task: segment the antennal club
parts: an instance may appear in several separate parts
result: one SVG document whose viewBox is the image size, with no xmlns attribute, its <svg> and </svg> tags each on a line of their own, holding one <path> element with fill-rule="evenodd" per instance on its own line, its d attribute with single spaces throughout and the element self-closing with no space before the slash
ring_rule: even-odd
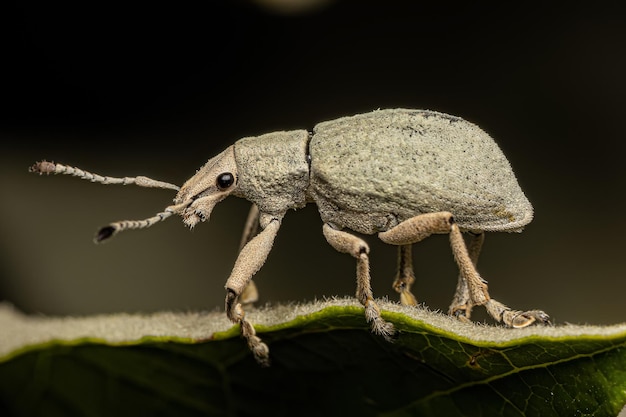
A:
<svg viewBox="0 0 626 417">
<path fill-rule="evenodd" d="M 104 176 L 86 171 L 79 168 L 64 165 L 59 163 L 49 162 L 44 160 L 36 163 L 29 168 L 29 172 L 44 174 L 60 174 L 69 175 L 93 182 L 107 185 L 114 184 L 128 185 L 132 184 L 143 187 L 169 189 L 177 191 L 181 188 L 171 183 L 156 180 L 143 176 L 118 178 L 114 177 Z"/>
</svg>

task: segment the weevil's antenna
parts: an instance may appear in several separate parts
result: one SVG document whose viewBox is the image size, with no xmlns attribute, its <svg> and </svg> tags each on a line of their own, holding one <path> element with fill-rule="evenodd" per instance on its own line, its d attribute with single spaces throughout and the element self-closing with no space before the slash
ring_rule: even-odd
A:
<svg viewBox="0 0 626 417">
<path fill-rule="evenodd" d="M 72 167 L 44 160 L 36 163 L 28 169 L 31 172 L 42 174 L 62 174 L 74 176 L 97 183 L 106 184 L 116 184 L 127 185 L 132 184 L 143 187 L 170 189 L 178 191 L 180 187 L 170 183 L 159 181 L 143 176 L 118 178 L 114 177 L 103 176 Z M 141 220 L 127 220 L 112 223 L 100 229 L 95 236 L 94 242 L 99 243 L 110 238 L 121 231 L 129 229 L 139 229 L 149 227 L 156 223 L 164 220 L 174 214 L 179 214 L 184 208 L 188 206 L 189 202 L 166 207 L 164 211 L 156 214 L 155 216 Z"/>
<path fill-rule="evenodd" d="M 106 184 L 116 184 L 127 185 L 132 184 L 143 187 L 170 189 L 178 191 L 180 187 L 170 183 L 159 181 L 143 176 L 117 178 L 115 177 L 103 176 L 82 170 L 78 168 L 64 165 L 57 163 L 45 161 L 37 162 L 29 168 L 29 172 L 44 174 L 62 174 L 74 176 L 97 183 Z"/>
<path fill-rule="evenodd" d="M 149 227 L 156 223 L 164 220 L 171 216 L 171 215 L 180 213 L 190 203 L 186 202 L 181 204 L 168 206 L 164 211 L 156 214 L 156 215 L 146 219 L 140 220 L 127 220 L 115 222 L 103 227 L 99 230 L 94 238 L 94 243 L 99 243 L 112 237 L 119 232 L 130 229 L 140 229 Z"/>
</svg>

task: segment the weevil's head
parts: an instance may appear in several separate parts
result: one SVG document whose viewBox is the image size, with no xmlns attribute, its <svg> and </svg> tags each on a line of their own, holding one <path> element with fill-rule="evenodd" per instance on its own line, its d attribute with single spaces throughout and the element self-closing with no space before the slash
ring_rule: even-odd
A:
<svg viewBox="0 0 626 417">
<path fill-rule="evenodd" d="M 215 205 L 234 191 L 237 187 L 237 168 L 234 153 L 234 147 L 230 146 L 220 154 L 212 158 L 189 179 L 183 184 L 174 201 L 179 213 L 183 218 L 184 223 L 191 228 L 201 221 L 207 221 Z"/>
</svg>

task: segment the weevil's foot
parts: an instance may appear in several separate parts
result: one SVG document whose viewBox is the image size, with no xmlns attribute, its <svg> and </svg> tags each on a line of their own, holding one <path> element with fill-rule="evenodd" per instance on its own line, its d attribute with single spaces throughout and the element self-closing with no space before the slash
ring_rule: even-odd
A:
<svg viewBox="0 0 626 417">
<path fill-rule="evenodd" d="M 378 319 L 371 322 L 371 331 L 375 334 L 384 338 L 388 342 L 393 342 L 395 337 L 396 333 L 395 327 L 390 323 L 382 319 Z"/>
<path fill-rule="evenodd" d="M 465 311 L 462 311 L 460 310 L 454 313 L 454 317 L 460 321 L 466 323 L 470 323 L 471 321 L 471 320 L 465 313 Z"/>
<path fill-rule="evenodd" d="M 241 320 L 240 324 L 241 328 L 241 334 L 244 338 L 256 361 L 262 366 L 269 366 L 270 362 L 269 357 L 269 349 L 267 345 L 257 336 L 253 326 L 246 320 Z"/>
<path fill-rule="evenodd" d="M 550 317 L 544 312 L 540 310 L 533 310 L 525 311 L 513 310 L 499 302 L 491 298 L 485 305 L 488 313 L 495 319 L 503 322 L 506 326 L 514 328 L 523 328 L 536 323 L 539 324 L 550 324 Z"/>
<path fill-rule="evenodd" d="M 257 336 L 253 336 L 247 340 L 249 347 L 256 361 L 259 365 L 263 367 L 267 367 L 270 365 L 269 350 L 268 346 Z"/>
<path fill-rule="evenodd" d="M 400 302 L 402 305 L 411 306 L 417 306 L 418 303 L 416 298 L 409 290 L 405 290 L 400 292 Z"/>
<path fill-rule="evenodd" d="M 410 290 L 410 288 L 415 279 L 411 277 L 406 278 L 396 277 L 392 286 L 392 287 L 400 296 L 400 303 L 403 305 L 413 306 L 417 306 L 418 303 L 416 298 Z"/>
<path fill-rule="evenodd" d="M 365 307 L 365 311 L 366 321 L 370 324 L 372 332 L 382 337 L 386 340 L 392 342 L 396 332 L 394 326 L 390 323 L 386 321 L 381 317 L 380 310 L 376 303 L 372 300 L 368 300 L 368 301 Z"/>
<path fill-rule="evenodd" d="M 470 323 L 471 321 L 470 317 L 472 308 L 469 304 L 467 304 L 460 306 L 451 306 L 449 310 L 449 314 L 453 316 L 462 322 L 466 323 Z"/>
<path fill-rule="evenodd" d="M 524 312 L 512 310 L 510 310 L 503 313 L 503 322 L 509 326 L 513 328 L 522 328 L 536 323 L 539 324 L 550 325 L 550 317 L 544 312 L 540 310 L 532 310 Z"/>
<path fill-rule="evenodd" d="M 387 342 L 392 342 L 396 333 L 395 327 L 390 323 L 382 319 L 378 319 L 371 323 L 371 328 L 372 332 L 378 335 L 383 337 Z"/>
</svg>

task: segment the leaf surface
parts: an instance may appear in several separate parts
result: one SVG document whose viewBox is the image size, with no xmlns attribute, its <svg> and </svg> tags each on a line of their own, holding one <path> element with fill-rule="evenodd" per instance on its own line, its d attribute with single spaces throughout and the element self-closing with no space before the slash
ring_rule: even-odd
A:
<svg viewBox="0 0 626 417">
<path fill-rule="evenodd" d="M 250 314 L 258 320 L 257 330 L 270 347 L 272 363 L 268 369 L 257 366 L 236 329 L 227 327 L 198 338 L 193 323 L 213 320 L 214 315 L 172 315 L 172 332 L 157 327 L 169 321 L 158 315 L 142 317 L 148 324 L 138 325 L 134 316 L 67 319 L 33 318 L 0 309 L 0 338 L 16 338 L 18 333 L 43 333 L 63 321 L 63 325 L 40 340 L 31 334 L 26 342 L 0 351 L 0 416 L 34 416 L 163 415 L 189 416 L 212 415 L 252 415 L 467 416 L 616 416 L 626 402 L 626 326 L 563 326 L 515 330 L 456 322 L 440 314 L 383 303 L 384 317 L 395 324 L 399 334 L 392 344 L 370 333 L 361 307 L 342 299 L 319 304 L 270 307 Z M 107 322 L 128 323 L 141 334 L 107 336 Z M 66 337 L 63 332 L 80 327 L 90 327 L 93 335 Z"/>
</svg>

